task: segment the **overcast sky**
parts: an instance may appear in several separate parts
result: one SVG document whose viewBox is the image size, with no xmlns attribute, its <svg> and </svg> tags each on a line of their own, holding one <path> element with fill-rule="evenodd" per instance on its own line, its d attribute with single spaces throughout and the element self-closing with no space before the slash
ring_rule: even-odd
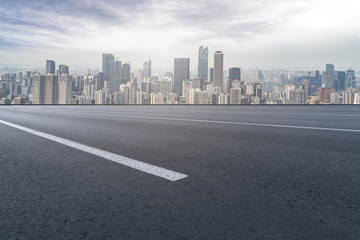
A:
<svg viewBox="0 0 360 240">
<path fill-rule="evenodd" d="M 13 65 L 21 65 L 26 64 L 43 66 L 46 59 L 54 59 L 57 65 L 64 64 L 71 66 L 88 66 L 94 68 L 101 68 L 101 53 L 112 53 L 125 62 L 131 61 L 133 67 L 140 67 L 144 61 L 151 57 L 155 69 L 170 69 L 173 65 L 173 57 L 190 57 L 192 69 L 197 66 L 197 52 L 200 45 L 209 46 L 210 66 L 212 63 L 214 50 L 223 50 L 225 58 L 225 67 L 238 66 L 245 68 L 282 68 L 293 67 L 306 70 L 325 67 L 325 63 L 334 63 L 336 67 L 351 67 L 360 68 L 360 0 L 336 0 L 223 0 L 219 1 L 211 0 L 65 0 L 58 1 L 48 0 L 1 0 L 0 9 L 0 64 Z"/>
</svg>

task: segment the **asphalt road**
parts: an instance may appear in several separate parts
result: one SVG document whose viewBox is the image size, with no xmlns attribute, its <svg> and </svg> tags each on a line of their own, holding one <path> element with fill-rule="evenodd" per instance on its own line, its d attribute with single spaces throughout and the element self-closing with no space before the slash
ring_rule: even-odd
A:
<svg viewBox="0 0 360 240">
<path fill-rule="evenodd" d="M 0 239 L 360 239 L 360 107 L 342 106 L 256 106 L 223 107 L 217 106 L 78 106 L 0 106 L 0 120 L 15 124 L 112 153 L 187 175 L 178 181 L 171 181 L 35 135 L 4 124 L 0 123 Z"/>
</svg>

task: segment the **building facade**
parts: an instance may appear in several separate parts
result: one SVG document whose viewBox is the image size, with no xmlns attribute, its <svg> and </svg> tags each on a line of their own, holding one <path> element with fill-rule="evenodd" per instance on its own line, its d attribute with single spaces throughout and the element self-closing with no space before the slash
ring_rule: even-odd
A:
<svg viewBox="0 0 360 240">
<path fill-rule="evenodd" d="M 199 79 L 206 80 L 208 80 L 208 47 L 201 46 L 199 47 L 198 58 L 198 75 Z"/>
<path fill-rule="evenodd" d="M 189 80 L 190 78 L 190 70 L 189 72 L 190 66 L 190 59 L 188 58 L 175 58 L 174 61 L 174 92 L 180 96 L 182 95 L 182 82 L 185 80 Z"/>
<path fill-rule="evenodd" d="M 220 51 L 216 51 L 214 55 L 214 71 L 213 69 L 214 79 L 213 86 L 214 88 L 218 88 L 221 93 L 223 89 L 224 71 L 223 67 L 224 63 L 224 54 Z"/>
<path fill-rule="evenodd" d="M 52 60 L 47 60 L 46 63 L 46 74 L 55 74 L 55 62 Z"/>
</svg>

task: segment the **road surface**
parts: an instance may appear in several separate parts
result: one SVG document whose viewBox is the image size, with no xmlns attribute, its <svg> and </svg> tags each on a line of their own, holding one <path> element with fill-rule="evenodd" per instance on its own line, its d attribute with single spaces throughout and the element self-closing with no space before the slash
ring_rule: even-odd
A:
<svg viewBox="0 0 360 240">
<path fill-rule="evenodd" d="M 240 106 L 236 107 L 220 106 L 5 106 L 0 108 L 0 236 L 4 239 L 348 239 L 360 239 L 360 108 L 348 106 Z"/>
</svg>

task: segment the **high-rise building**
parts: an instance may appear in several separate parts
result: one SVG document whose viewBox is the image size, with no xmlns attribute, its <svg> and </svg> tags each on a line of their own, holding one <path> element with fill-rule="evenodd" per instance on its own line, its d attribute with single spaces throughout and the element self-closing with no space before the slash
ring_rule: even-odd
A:
<svg viewBox="0 0 360 240">
<path fill-rule="evenodd" d="M 182 96 L 185 97 L 186 102 L 188 105 L 189 101 L 189 92 L 192 88 L 193 90 L 193 81 L 189 80 L 186 80 L 182 81 Z"/>
<path fill-rule="evenodd" d="M 143 92 L 137 92 L 136 95 L 136 103 L 139 104 L 150 104 L 151 102 L 151 94 Z"/>
<path fill-rule="evenodd" d="M 241 82 L 238 80 L 236 79 L 232 81 L 231 84 L 232 88 L 241 88 Z"/>
<path fill-rule="evenodd" d="M 312 72 L 308 72 L 307 74 L 302 76 L 302 80 L 306 80 L 310 82 L 311 84 L 311 85 L 315 86 L 315 89 L 317 89 L 321 87 L 321 78 L 320 71 L 310 71 Z M 336 77 L 336 73 L 335 71 L 335 75 Z M 285 78 L 284 80 L 286 81 Z"/>
<path fill-rule="evenodd" d="M 355 74 L 355 70 L 350 69 L 346 71 L 346 84 L 345 89 L 351 88 L 355 88 L 356 80 Z"/>
<path fill-rule="evenodd" d="M 52 60 L 47 60 L 46 63 L 46 74 L 55 74 L 55 62 Z"/>
<path fill-rule="evenodd" d="M 120 88 L 121 80 L 121 61 L 112 61 L 110 67 L 110 91 L 111 93 L 118 92 Z"/>
<path fill-rule="evenodd" d="M 241 81 L 241 72 L 240 68 L 234 67 L 229 69 L 229 92 L 230 94 L 230 89 L 233 87 L 231 83 L 235 80 L 237 80 Z"/>
<path fill-rule="evenodd" d="M 336 84 L 335 90 L 337 91 L 341 91 L 345 90 L 346 78 L 346 73 L 343 71 L 336 71 L 335 74 L 335 86 Z"/>
<path fill-rule="evenodd" d="M 44 75 L 36 74 L 33 79 L 32 88 L 31 87 L 32 100 L 33 104 L 57 104 L 58 102 L 58 77 L 52 74 Z"/>
<path fill-rule="evenodd" d="M 120 87 L 120 91 L 123 95 L 123 104 L 129 104 L 129 97 L 130 91 L 129 86 L 125 85 L 121 85 Z"/>
<path fill-rule="evenodd" d="M 201 89 L 190 89 L 188 92 L 189 97 L 188 104 L 202 105 L 210 103 L 209 102 L 209 100 L 208 93 L 200 90 Z"/>
<path fill-rule="evenodd" d="M 131 69 L 129 64 L 126 63 L 122 65 L 121 74 L 121 84 L 128 84 L 126 83 L 130 82 L 130 75 Z"/>
<path fill-rule="evenodd" d="M 114 95 L 114 104 L 118 105 L 121 104 L 121 105 L 124 104 L 124 93 L 122 92 L 115 92 Z"/>
<path fill-rule="evenodd" d="M 45 102 L 45 76 L 43 75 L 38 74 L 34 75 L 31 91 L 32 97 L 32 103 L 35 104 L 44 104 Z"/>
<path fill-rule="evenodd" d="M 96 89 L 97 91 L 102 89 L 103 87 L 104 89 L 104 75 L 101 71 L 100 73 L 99 71 L 97 80 L 96 85 Z"/>
<path fill-rule="evenodd" d="M 95 104 L 106 104 L 106 96 L 105 91 L 101 90 L 97 91 L 95 93 Z M 116 102 L 115 103 L 116 105 Z"/>
<path fill-rule="evenodd" d="M 213 72 L 214 68 L 210 68 L 210 82 L 213 83 L 214 79 L 214 70 Z"/>
<path fill-rule="evenodd" d="M 343 100 L 343 104 L 354 104 L 355 100 L 355 96 L 356 94 L 354 90 L 355 89 L 349 88 L 351 89 L 346 89 L 344 93 Z"/>
<path fill-rule="evenodd" d="M 263 91 L 262 84 L 256 84 L 255 87 L 255 96 L 259 98 L 260 102 L 262 101 L 263 97 Z"/>
<path fill-rule="evenodd" d="M 237 80 L 241 81 L 241 72 L 240 68 L 234 67 L 232 68 L 230 68 L 229 71 L 229 81 L 231 82 L 235 80 Z"/>
<path fill-rule="evenodd" d="M 151 90 L 152 94 L 154 92 L 160 92 L 160 83 L 157 81 L 152 81 L 151 84 Z"/>
<path fill-rule="evenodd" d="M 151 83 L 149 82 L 141 82 L 140 85 L 140 91 L 143 92 L 147 93 L 151 93 Z"/>
<path fill-rule="evenodd" d="M 202 80 L 203 79 L 196 78 L 191 80 L 193 81 L 193 86 L 194 90 L 196 88 L 201 90 L 202 92 L 204 88 L 205 90 L 204 83 Z"/>
<path fill-rule="evenodd" d="M 69 74 L 69 70 L 68 66 L 64 65 L 59 65 L 59 69 L 58 74 L 60 76 L 64 74 Z"/>
<path fill-rule="evenodd" d="M 360 103 L 360 93 L 359 92 L 355 94 L 354 104 L 359 105 Z"/>
<path fill-rule="evenodd" d="M 239 88 L 231 88 L 230 91 L 230 104 L 241 104 L 241 89 Z"/>
<path fill-rule="evenodd" d="M 261 70 L 257 70 L 256 75 L 256 80 L 261 82 L 264 81 L 264 76 Z"/>
<path fill-rule="evenodd" d="M 331 104 L 339 104 L 340 102 L 339 92 L 332 92 L 331 95 Z"/>
<path fill-rule="evenodd" d="M 138 71 L 137 80 L 138 83 L 143 82 L 143 70 L 141 69 Z"/>
<path fill-rule="evenodd" d="M 335 78 L 334 65 L 332 64 L 326 64 L 326 70 L 323 74 L 323 78 L 322 87 L 327 88 L 332 88 L 335 86 L 333 86 Z"/>
<path fill-rule="evenodd" d="M 220 51 L 216 51 L 214 55 L 214 80 L 213 87 L 216 88 L 216 86 L 219 90 L 221 92 L 223 88 L 224 70 L 223 68 L 224 62 L 224 56 L 222 52 Z"/>
<path fill-rule="evenodd" d="M 217 104 L 224 105 L 224 104 L 227 105 L 230 103 L 230 94 L 225 93 L 222 93 L 218 94 L 218 97 Z"/>
<path fill-rule="evenodd" d="M 307 102 L 307 94 L 306 90 L 302 89 L 296 89 L 294 90 L 290 90 L 290 103 L 293 104 L 306 104 Z"/>
<path fill-rule="evenodd" d="M 103 72 L 104 81 L 110 81 L 110 70 L 112 61 L 114 61 L 114 56 L 111 54 L 104 53 L 102 56 L 102 74 Z"/>
<path fill-rule="evenodd" d="M 83 77 L 84 82 L 84 86 L 83 95 L 87 97 L 93 97 L 96 90 L 96 76 L 91 75 L 87 75 Z"/>
<path fill-rule="evenodd" d="M 151 93 L 151 104 L 158 105 L 165 104 L 164 98 L 165 100 L 165 95 L 162 93 Z"/>
<path fill-rule="evenodd" d="M 208 80 L 208 47 L 201 46 L 199 47 L 198 60 L 198 77 L 203 80 Z"/>
<path fill-rule="evenodd" d="M 165 93 L 171 93 L 173 88 L 173 84 L 172 81 L 164 81 L 166 80 L 162 81 L 159 82 L 160 92 Z"/>
<path fill-rule="evenodd" d="M 129 104 L 136 104 L 136 87 L 134 86 L 130 86 L 129 89 Z"/>
<path fill-rule="evenodd" d="M 245 94 L 248 95 L 254 95 L 255 89 L 255 85 L 253 83 L 249 82 L 250 83 L 245 84 Z"/>
<path fill-rule="evenodd" d="M 71 76 L 67 74 L 63 74 L 59 76 L 59 104 L 70 104 L 72 97 L 73 99 L 72 92 L 72 76 Z"/>
<path fill-rule="evenodd" d="M 59 96 L 59 85 L 58 76 L 57 76 L 53 74 L 49 74 L 45 75 L 45 89 L 44 104 L 58 104 Z"/>
<path fill-rule="evenodd" d="M 332 89 L 330 88 L 319 88 L 319 100 L 320 104 L 330 104 L 331 102 L 331 95 Z"/>
<path fill-rule="evenodd" d="M 190 76 L 190 71 L 189 73 L 190 65 L 190 59 L 188 58 L 175 58 L 174 61 L 174 92 L 178 94 L 178 96 L 182 95 L 182 81 L 187 80 L 189 80 Z"/>
<path fill-rule="evenodd" d="M 152 76 L 151 61 L 151 60 L 146 61 L 148 62 L 144 62 L 143 69 L 143 77 L 146 78 L 150 78 Z"/>
</svg>

